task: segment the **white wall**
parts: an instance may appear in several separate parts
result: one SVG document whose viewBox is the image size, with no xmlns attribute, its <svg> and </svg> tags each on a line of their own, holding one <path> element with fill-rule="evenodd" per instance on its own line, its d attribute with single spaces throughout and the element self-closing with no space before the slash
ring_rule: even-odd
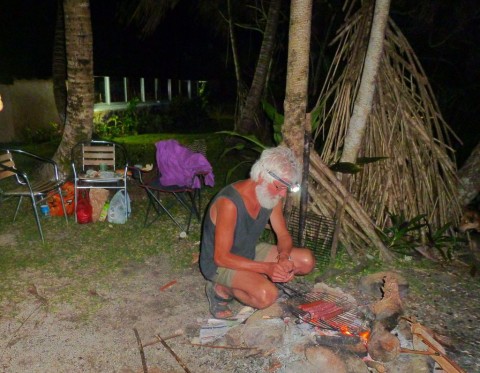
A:
<svg viewBox="0 0 480 373">
<path fill-rule="evenodd" d="M 49 123 L 53 122 L 60 123 L 54 100 L 53 91 L 53 84 L 51 80 L 17 80 L 11 85 L 0 85 L 0 92 L 4 105 L 4 109 L 0 114 L 0 142 L 21 141 L 23 129 L 28 126 L 33 129 L 49 127 Z"/>
</svg>

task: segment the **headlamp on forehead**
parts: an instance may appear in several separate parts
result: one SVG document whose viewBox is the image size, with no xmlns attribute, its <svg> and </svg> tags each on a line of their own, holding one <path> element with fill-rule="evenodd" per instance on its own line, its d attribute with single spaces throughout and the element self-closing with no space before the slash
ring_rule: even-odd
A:
<svg viewBox="0 0 480 373">
<path fill-rule="evenodd" d="M 286 181 L 273 172 L 269 170 L 267 170 L 267 173 L 275 179 L 287 187 L 289 191 L 295 193 L 299 191 L 300 191 L 300 185 L 297 183 L 290 183 Z"/>
</svg>

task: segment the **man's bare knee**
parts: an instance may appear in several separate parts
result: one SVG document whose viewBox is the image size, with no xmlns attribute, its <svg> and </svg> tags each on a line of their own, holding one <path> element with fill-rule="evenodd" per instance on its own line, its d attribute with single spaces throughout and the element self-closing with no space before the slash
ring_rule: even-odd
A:
<svg viewBox="0 0 480 373">
<path fill-rule="evenodd" d="M 278 290 L 272 283 L 272 286 L 264 286 L 259 288 L 256 292 L 254 296 L 255 296 L 257 304 L 257 308 L 262 309 L 266 308 L 273 304 L 276 300 L 278 297 Z"/>
<path fill-rule="evenodd" d="M 301 249 L 301 253 L 296 257 L 296 266 L 297 270 L 296 273 L 299 274 L 307 274 L 311 272 L 315 267 L 316 262 L 315 258 L 313 254 L 310 250 Z"/>
</svg>

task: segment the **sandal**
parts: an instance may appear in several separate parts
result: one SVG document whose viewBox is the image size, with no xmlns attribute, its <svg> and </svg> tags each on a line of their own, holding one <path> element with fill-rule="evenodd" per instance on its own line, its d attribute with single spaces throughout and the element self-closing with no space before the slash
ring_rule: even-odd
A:
<svg viewBox="0 0 480 373">
<path fill-rule="evenodd" d="M 224 319 L 230 318 L 234 315 L 228 306 L 228 303 L 233 300 L 233 296 L 227 299 L 218 296 L 214 288 L 214 284 L 209 281 L 205 287 L 205 291 L 209 304 L 209 308 L 210 312 L 214 318 L 219 319 Z"/>
</svg>

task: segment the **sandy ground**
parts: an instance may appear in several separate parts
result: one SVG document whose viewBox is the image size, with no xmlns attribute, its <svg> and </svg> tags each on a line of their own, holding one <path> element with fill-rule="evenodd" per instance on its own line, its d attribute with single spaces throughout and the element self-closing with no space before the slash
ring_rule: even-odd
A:
<svg viewBox="0 0 480 373">
<path fill-rule="evenodd" d="M 181 272 L 172 272 L 167 261 L 161 258 L 156 258 L 145 264 L 136 264 L 121 271 L 101 285 L 90 296 L 99 298 L 100 307 L 96 313 L 86 318 L 71 305 L 67 304 L 51 307 L 47 304 L 49 295 L 54 290 L 37 285 L 37 297 L 33 293 L 28 301 L 14 306 L 15 316 L 0 318 L 0 372 L 39 372 L 143 372 L 140 354 L 133 328 L 137 329 L 143 344 L 155 340 L 156 335 L 167 337 L 180 332 L 181 336 L 166 341 L 192 372 L 251 371 L 247 366 L 262 364 L 257 358 L 239 358 L 246 356 L 246 352 L 212 349 L 190 345 L 192 338 L 198 337 L 200 326 L 209 315 L 208 306 L 204 294 L 204 280 L 197 268 Z M 159 343 L 144 348 L 149 372 L 183 372 L 184 370 L 166 348 Z M 177 282 L 163 291 L 159 289 L 172 281 Z"/>
<path fill-rule="evenodd" d="M 144 344 L 155 340 L 156 335 L 167 337 L 177 333 L 184 334 L 166 341 L 191 372 L 267 372 L 271 366 L 269 356 L 253 355 L 249 350 L 236 350 L 216 349 L 191 345 L 192 338 L 199 336 L 200 325 L 209 317 L 208 306 L 204 294 L 204 280 L 196 266 L 182 272 L 173 272 L 165 258 L 156 257 L 145 263 L 132 265 L 109 277 L 87 296 L 97 298 L 98 309 L 87 317 L 77 309 L 75 303 L 51 306 L 48 301 L 56 289 L 40 278 L 36 278 L 36 288 L 32 290 L 29 285 L 37 274 L 33 273 L 25 274 L 25 287 L 31 296 L 21 304 L 2 304 L 4 312 L 0 320 L 0 371 L 5 373 L 26 372 L 32 373 L 57 372 L 120 372 L 124 373 L 143 372 L 140 355 L 133 328 L 137 329 Z M 480 372 L 480 346 L 478 340 L 478 326 L 480 321 L 479 290 L 479 280 L 448 270 L 434 272 L 412 269 L 405 272 L 406 277 L 424 284 L 425 292 L 409 295 L 405 301 L 408 314 L 416 316 L 420 322 L 449 336 L 454 344 L 448 352 L 467 372 Z M 181 372 L 185 371 L 165 347 L 158 343 L 144 348 L 149 372 Z M 177 281 L 165 290 L 160 289 L 172 281 Z M 355 286 L 353 281 L 350 288 L 345 290 L 354 292 Z M 242 305 L 236 304 L 237 311 Z"/>
</svg>

